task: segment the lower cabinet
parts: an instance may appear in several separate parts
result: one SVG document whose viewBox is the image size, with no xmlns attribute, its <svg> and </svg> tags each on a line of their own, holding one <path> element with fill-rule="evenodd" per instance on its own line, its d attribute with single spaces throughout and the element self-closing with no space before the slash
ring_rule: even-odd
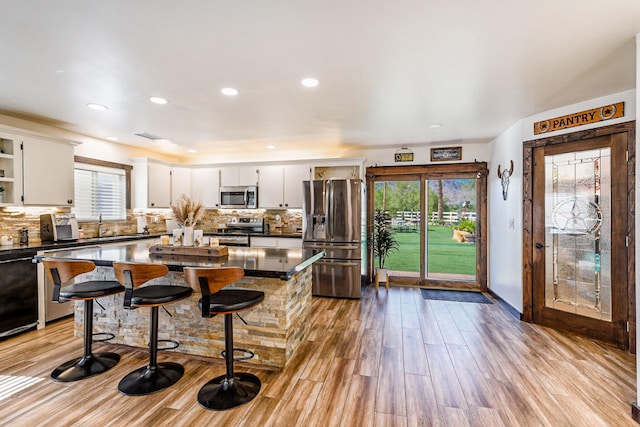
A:
<svg viewBox="0 0 640 427">
<path fill-rule="evenodd" d="M 302 249 L 302 239 L 300 238 L 279 237 L 259 236 L 250 236 L 250 246 L 253 247 L 275 248 Z"/>
<path fill-rule="evenodd" d="M 36 327 L 38 318 L 38 285 L 36 265 L 31 262 L 36 253 L 32 253 L 26 253 L 21 256 L 13 258 L 9 257 L 0 260 L 0 337 L 5 337 Z"/>
</svg>

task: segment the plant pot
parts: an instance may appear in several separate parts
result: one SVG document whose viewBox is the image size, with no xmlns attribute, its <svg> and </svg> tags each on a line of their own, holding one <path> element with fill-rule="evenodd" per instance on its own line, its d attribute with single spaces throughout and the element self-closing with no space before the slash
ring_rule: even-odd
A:
<svg viewBox="0 0 640 427">
<path fill-rule="evenodd" d="M 376 275 L 375 282 L 376 292 L 378 291 L 380 282 L 384 282 L 386 290 L 388 291 L 389 287 L 388 274 L 388 270 L 383 268 L 380 268 L 376 269 Z"/>
<path fill-rule="evenodd" d="M 183 227 L 183 246 L 194 246 L 194 227 Z"/>
</svg>

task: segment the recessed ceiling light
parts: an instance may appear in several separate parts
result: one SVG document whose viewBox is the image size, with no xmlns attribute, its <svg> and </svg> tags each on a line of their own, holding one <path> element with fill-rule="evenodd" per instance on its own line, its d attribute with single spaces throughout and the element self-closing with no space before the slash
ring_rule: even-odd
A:
<svg viewBox="0 0 640 427">
<path fill-rule="evenodd" d="M 104 105 L 92 103 L 88 103 L 87 106 L 89 108 L 98 111 L 104 111 L 108 109 L 108 107 L 104 106 Z"/>
<path fill-rule="evenodd" d="M 318 86 L 319 82 L 317 79 L 313 78 L 304 78 L 301 82 L 302 85 L 306 87 L 314 87 Z"/>
<path fill-rule="evenodd" d="M 269 149 L 273 149 L 278 148 L 274 145 L 267 145 L 267 147 L 265 148 Z"/>
<path fill-rule="evenodd" d="M 440 123 L 435 123 L 430 125 L 430 128 L 434 129 L 444 126 Z"/>
<path fill-rule="evenodd" d="M 221 88 L 221 93 L 227 96 L 234 96 L 238 95 L 239 91 L 233 88 L 227 87 L 222 89 Z"/>
<path fill-rule="evenodd" d="M 188 149 L 187 152 L 191 153 L 195 153 L 198 152 L 194 149 Z"/>
<path fill-rule="evenodd" d="M 118 138 L 113 136 L 107 136 L 106 139 L 110 141 L 118 141 Z"/>
<path fill-rule="evenodd" d="M 168 103 L 169 102 L 165 99 L 160 97 L 150 97 L 149 100 L 153 103 L 163 105 Z"/>
</svg>

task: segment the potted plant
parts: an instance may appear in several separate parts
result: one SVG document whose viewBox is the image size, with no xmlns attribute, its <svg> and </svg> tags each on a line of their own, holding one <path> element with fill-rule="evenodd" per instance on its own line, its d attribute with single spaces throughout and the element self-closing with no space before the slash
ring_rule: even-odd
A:
<svg viewBox="0 0 640 427">
<path fill-rule="evenodd" d="M 466 218 L 462 218 L 453 228 L 453 239 L 461 243 L 475 243 L 476 221 Z"/>
<path fill-rule="evenodd" d="M 197 221 L 200 220 L 204 213 L 204 208 L 201 202 L 192 199 L 183 193 L 175 205 L 171 205 L 172 211 L 177 223 L 183 228 L 183 246 L 194 246 L 194 227 Z"/>
<path fill-rule="evenodd" d="M 380 281 L 384 281 L 386 285 L 387 290 L 388 288 L 387 270 L 385 268 L 385 262 L 390 253 L 395 250 L 398 250 L 399 246 L 398 243 L 390 229 L 389 224 L 391 217 L 387 212 L 380 210 L 376 210 L 374 214 L 373 233 L 373 246 L 374 256 L 377 257 L 378 262 L 378 266 L 376 270 L 376 291 Z"/>
</svg>

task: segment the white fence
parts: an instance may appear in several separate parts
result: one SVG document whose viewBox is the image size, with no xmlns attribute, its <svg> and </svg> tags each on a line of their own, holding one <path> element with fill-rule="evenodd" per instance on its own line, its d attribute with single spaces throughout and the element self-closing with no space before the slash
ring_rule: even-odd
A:
<svg viewBox="0 0 640 427">
<path fill-rule="evenodd" d="M 448 212 L 443 212 L 442 220 L 446 225 L 450 225 L 458 222 L 460 218 L 464 218 L 469 219 L 475 221 L 476 219 L 476 211 L 468 212 L 463 212 L 450 211 Z M 430 219 L 430 223 L 434 223 L 438 221 L 438 213 L 433 211 Z"/>
<path fill-rule="evenodd" d="M 420 223 L 420 212 L 414 211 L 398 211 L 395 218 L 391 218 L 391 227 L 398 228 L 416 226 Z M 453 211 L 449 211 L 447 212 L 443 212 L 442 222 L 446 225 L 450 225 L 456 223 L 458 223 L 460 218 L 465 218 L 474 221 L 476 220 L 476 212 L 474 211 L 469 212 Z M 438 212 L 433 212 L 428 223 L 436 223 L 438 220 Z"/>
</svg>

